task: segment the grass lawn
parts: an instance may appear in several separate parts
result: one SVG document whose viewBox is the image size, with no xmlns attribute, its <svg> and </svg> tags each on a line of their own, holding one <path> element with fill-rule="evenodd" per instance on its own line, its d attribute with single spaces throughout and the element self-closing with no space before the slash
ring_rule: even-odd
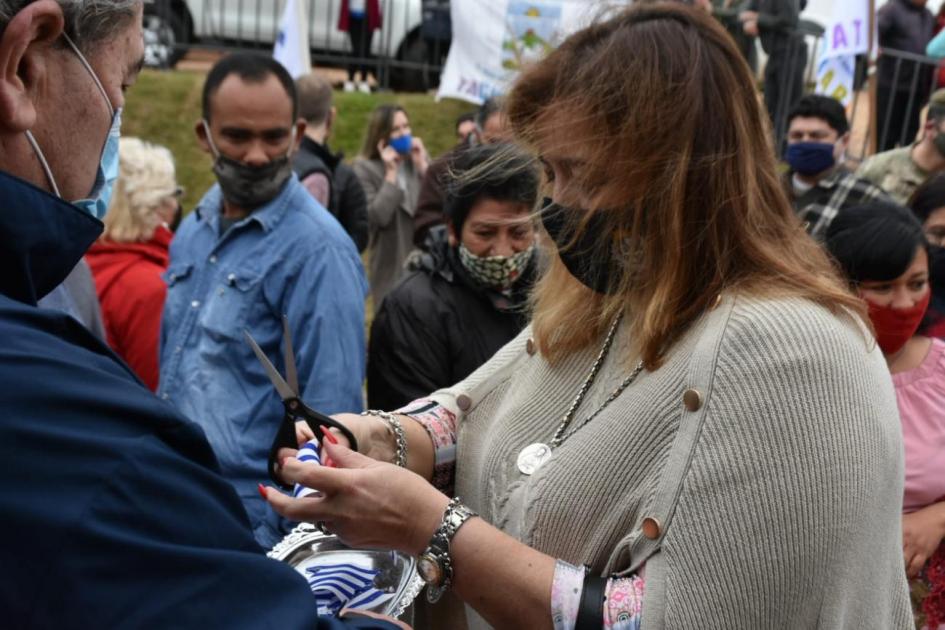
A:
<svg viewBox="0 0 945 630">
<path fill-rule="evenodd" d="M 210 159 L 198 146 L 194 133 L 194 124 L 200 119 L 201 96 L 204 75 L 198 72 L 186 71 L 145 71 L 129 93 L 123 116 L 123 136 L 135 136 L 168 147 L 175 156 L 178 180 L 186 190 L 183 203 L 185 212 L 189 212 L 214 182 Z M 379 104 L 393 102 L 402 105 L 409 114 L 414 134 L 422 138 L 431 155 L 438 156 L 455 143 L 454 124 L 460 114 L 476 108 L 471 104 L 453 100 L 435 101 L 433 95 L 385 93 L 369 94 L 336 92 L 334 101 L 340 115 L 331 142 L 333 150 L 343 150 L 349 161 L 356 155 L 360 147 L 370 112 Z"/>
</svg>

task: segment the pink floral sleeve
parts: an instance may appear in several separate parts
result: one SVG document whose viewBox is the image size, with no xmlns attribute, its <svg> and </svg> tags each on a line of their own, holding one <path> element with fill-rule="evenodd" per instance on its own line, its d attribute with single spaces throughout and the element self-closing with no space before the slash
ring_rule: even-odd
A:
<svg viewBox="0 0 945 630">
<path fill-rule="evenodd" d="M 429 435 L 434 446 L 435 455 L 434 468 L 432 483 L 435 488 L 451 496 L 454 483 L 454 479 L 456 452 L 456 415 L 435 401 L 427 399 L 419 399 L 408 404 L 395 412 L 409 417 L 421 424 Z"/>
<path fill-rule="evenodd" d="M 641 626 L 644 589 L 644 579 L 637 574 L 626 578 L 613 578 L 608 580 L 605 591 L 605 601 L 602 616 L 604 630 L 639 630 Z M 551 592 L 551 612 L 554 630 L 574 630 L 583 589 L 583 583 L 586 571 L 583 567 L 577 567 L 561 560 L 557 560 Z"/>
</svg>

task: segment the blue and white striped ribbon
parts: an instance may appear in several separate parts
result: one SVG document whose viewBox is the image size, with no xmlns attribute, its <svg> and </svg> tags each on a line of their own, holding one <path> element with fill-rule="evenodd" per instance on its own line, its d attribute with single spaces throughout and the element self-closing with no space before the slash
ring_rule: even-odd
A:
<svg viewBox="0 0 945 630">
<path fill-rule="evenodd" d="M 352 563 L 322 565 L 306 569 L 307 578 L 311 589 L 316 598 L 319 615 L 335 615 L 344 608 L 363 609 L 371 609 L 391 599 L 393 594 L 384 592 L 374 587 L 374 579 L 379 571 Z"/>
<path fill-rule="evenodd" d="M 311 440 L 302 446 L 297 453 L 296 457 L 299 461 L 321 465 L 319 454 L 320 444 L 315 440 Z M 296 498 L 301 498 L 312 495 L 320 495 L 321 493 L 317 490 L 306 487 L 296 483 L 292 494 Z"/>
</svg>

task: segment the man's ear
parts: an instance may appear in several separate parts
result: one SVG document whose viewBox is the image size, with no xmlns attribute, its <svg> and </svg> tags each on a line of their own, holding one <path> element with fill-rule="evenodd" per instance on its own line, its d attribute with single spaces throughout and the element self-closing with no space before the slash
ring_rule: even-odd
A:
<svg viewBox="0 0 945 630">
<path fill-rule="evenodd" d="M 848 131 L 838 138 L 837 145 L 841 148 L 841 153 L 845 152 L 849 145 L 851 137 L 851 133 Z"/>
<path fill-rule="evenodd" d="M 306 120 L 300 117 L 295 124 L 295 136 L 291 152 L 293 155 L 298 150 L 304 137 L 308 124 Z"/>
<path fill-rule="evenodd" d="M 15 14 L 0 36 L 0 130 L 10 133 L 19 133 L 29 130 L 35 123 L 37 114 L 33 99 L 40 85 L 47 80 L 49 56 L 53 49 L 53 45 L 63 32 L 64 20 L 61 8 L 55 0 L 40 0 L 29 4 Z"/>
<path fill-rule="evenodd" d="M 195 132 L 198 143 L 204 152 L 212 154 L 212 150 L 208 138 L 208 130 L 209 122 L 205 124 L 205 120 L 201 119 L 196 122 L 195 127 Z"/>
<path fill-rule="evenodd" d="M 336 119 L 337 115 L 337 108 L 334 106 L 332 106 L 329 111 L 325 126 L 326 128 L 326 135 L 330 135 Z"/>
</svg>

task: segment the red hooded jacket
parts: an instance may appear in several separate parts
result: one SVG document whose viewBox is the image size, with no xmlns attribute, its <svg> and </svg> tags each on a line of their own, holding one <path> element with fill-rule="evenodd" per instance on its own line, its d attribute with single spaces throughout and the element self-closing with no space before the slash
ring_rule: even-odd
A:
<svg viewBox="0 0 945 630">
<path fill-rule="evenodd" d="M 369 31 L 379 30 L 382 26 L 382 17 L 379 0 L 365 0 L 367 26 Z M 349 0 L 342 0 L 339 17 L 338 30 L 344 32 L 348 32 L 350 23 L 349 4 Z"/>
<path fill-rule="evenodd" d="M 152 391 L 156 390 L 159 378 L 158 351 L 160 324 L 167 288 L 160 275 L 167 269 L 169 258 L 168 250 L 173 234 L 164 227 L 159 227 L 150 241 L 142 243 L 116 243 L 108 241 L 96 241 L 85 257 L 92 270 L 101 307 L 108 343 L 126 362 Z"/>
</svg>

